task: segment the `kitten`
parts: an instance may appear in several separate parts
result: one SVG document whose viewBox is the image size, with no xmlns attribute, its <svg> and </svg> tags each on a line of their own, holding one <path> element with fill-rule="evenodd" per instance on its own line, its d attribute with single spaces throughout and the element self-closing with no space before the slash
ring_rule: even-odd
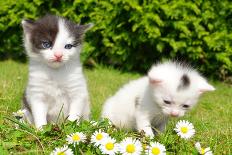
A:
<svg viewBox="0 0 232 155">
<path fill-rule="evenodd" d="M 166 62 L 166 63 L 154 65 L 150 70 L 147 76 L 141 78 L 130 82 L 124 86 L 112 97 L 107 100 L 103 107 L 102 117 L 110 119 L 114 125 L 120 128 L 136 129 L 139 131 L 144 131 L 147 136 L 154 136 L 153 130 L 163 131 L 168 120 L 169 116 L 176 117 L 184 116 L 185 112 L 191 109 L 197 102 L 199 97 L 203 92 L 216 90 L 215 88 L 209 84 L 207 82 L 198 72 L 177 62 Z"/>
<path fill-rule="evenodd" d="M 24 32 L 24 44 L 29 60 L 29 77 L 28 82 L 23 99 L 23 106 L 26 110 L 25 116 L 27 121 L 33 124 L 38 128 L 40 128 L 50 122 L 56 122 L 59 116 L 68 117 L 68 120 L 73 121 L 83 117 L 84 119 L 88 119 L 90 111 L 89 106 L 89 100 L 86 81 L 82 71 L 82 66 L 80 60 L 80 55 L 84 34 L 92 25 L 91 24 L 85 25 L 79 25 L 61 17 L 51 15 L 47 15 L 35 21 L 27 20 L 23 20 L 22 24 Z"/>
</svg>

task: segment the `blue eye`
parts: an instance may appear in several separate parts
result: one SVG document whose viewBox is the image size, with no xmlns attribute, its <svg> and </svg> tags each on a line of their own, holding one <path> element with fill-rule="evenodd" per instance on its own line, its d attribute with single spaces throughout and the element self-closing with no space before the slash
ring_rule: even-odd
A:
<svg viewBox="0 0 232 155">
<path fill-rule="evenodd" d="M 66 49 L 70 49 L 74 46 L 70 44 L 66 44 L 64 48 Z"/>
<path fill-rule="evenodd" d="M 51 47 L 51 43 L 47 41 L 43 42 L 42 43 L 42 47 L 46 49 Z"/>
</svg>

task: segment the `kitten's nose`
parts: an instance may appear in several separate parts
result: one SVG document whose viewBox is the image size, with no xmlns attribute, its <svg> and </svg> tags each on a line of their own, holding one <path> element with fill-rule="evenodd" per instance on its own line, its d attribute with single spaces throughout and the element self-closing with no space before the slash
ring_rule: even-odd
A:
<svg viewBox="0 0 232 155">
<path fill-rule="evenodd" d="M 173 117 L 178 117 L 179 115 L 179 113 L 175 111 L 173 111 L 169 114 Z"/>
<path fill-rule="evenodd" d="M 54 55 L 56 58 L 57 59 L 61 59 L 63 55 L 62 52 L 58 52 L 60 51 L 56 52 L 55 51 Z"/>
</svg>

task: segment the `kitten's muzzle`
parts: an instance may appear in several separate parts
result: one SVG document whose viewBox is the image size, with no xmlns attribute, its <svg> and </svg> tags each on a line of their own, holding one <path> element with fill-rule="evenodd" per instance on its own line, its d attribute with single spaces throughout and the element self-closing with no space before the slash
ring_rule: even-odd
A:
<svg viewBox="0 0 232 155">
<path fill-rule="evenodd" d="M 62 52 L 55 52 L 54 54 L 55 60 L 54 58 L 55 62 L 61 62 L 62 60 L 63 55 Z"/>
<path fill-rule="evenodd" d="M 170 114 L 170 116 L 175 117 L 179 117 L 179 113 L 175 111 L 172 111 Z"/>
</svg>

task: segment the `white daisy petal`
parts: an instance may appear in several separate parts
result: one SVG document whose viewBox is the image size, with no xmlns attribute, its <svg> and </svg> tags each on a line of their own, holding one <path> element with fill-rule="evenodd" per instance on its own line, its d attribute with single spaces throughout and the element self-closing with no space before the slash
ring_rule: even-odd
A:
<svg viewBox="0 0 232 155">
<path fill-rule="evenodd" d="M 206 147 L 208 148 L 205 148 L 205 152 L 206 152 L 210 151 L 210 147 Z"/>
<path fill-rule="evenodd" d="M 178 133 L 176 134 L 182 138 L 187 139 L 188 139 L 192 137 L 195 133 L 195 130 L 193 125 L 191 125 L 193 124 L 189 122 L 184 120 L 179 120 L 181 121 L 177 122 L 176 127 L 174 130 Z"/>
<path fill-rule="evenodd" d="M 69 135 L 68 134 L 66 140 L 68 143 L 69 144 L 79 144 L 80 142 L 84 142 L 86 140 L 86 136 L 81 132 L 77 132 Z"/>
<path fill-rule="evenodd" d="M 93 135 L 91 137 L 91 144 L 92 142 L 95 146 L 99 146 L 101 144 L 105 137 L 106 138 L 110 136 L 106 133 L 104 132 L 103 132 L 100 130 L 96 131 L 95 131 Z"/>
<path fill-rule="evenodd" d="M 195 147 L 198 151 L 199 153 L 201 150 L 201 146 L 199 142 L 196 142 L 195 145 Z"/>
<path fill-rule="evenodd" d="M 130 137 L 126 138 L 120 143 L 120 151 L 122 154 L 123 155 L 140 155 L 142 151 L 142 146 L 141 142 Z"/>
<path fill-rule="evenodd" d="M 213 155 L 212 151 L 209 151 L 204 154 L 205 155 Z"/>
<path fill-rule="evenodd" d="M 211 152 L 210 147 L 204 148 L 203 149 L 198 141 L 196 144 L 195 142 L 195 147 L 197 150 L 199 154 L 206 155 L 213 155 L 212 150 Z"/>
<path fill-rule="evenodd" d="M 21 109 L 16 112 L 13 112 L 13 116 L 17 118 L 15 119 L 22 119 L 26 111 L 25 109 Z"/>
<path fill-rule="evenodd" d="M 110 137 L 105 137 L 107 138 L 104 138 L 101 145 L 100 144 L 100 148 L 103 154 L 114 155 L 119 151 L 119 147 L 117 143 L 116 144 L 116 140 Z"/>
<path fill-rule="evenodd" d="M 67 147 L 69 146 L 64 145 L 64 146 L 60 148 L 56 148 L 52 151 L 50 155 L 73 155 L 73 151 L 69 148 Z"/>
<path fill-rule="evenodd" d="M 148 148 L 147 153 L 147 154 L 152 155 L 165 155 L 166 154 L 166 150 L 164 145 L 157 142 L 152 142 Z"/>
</svg>

